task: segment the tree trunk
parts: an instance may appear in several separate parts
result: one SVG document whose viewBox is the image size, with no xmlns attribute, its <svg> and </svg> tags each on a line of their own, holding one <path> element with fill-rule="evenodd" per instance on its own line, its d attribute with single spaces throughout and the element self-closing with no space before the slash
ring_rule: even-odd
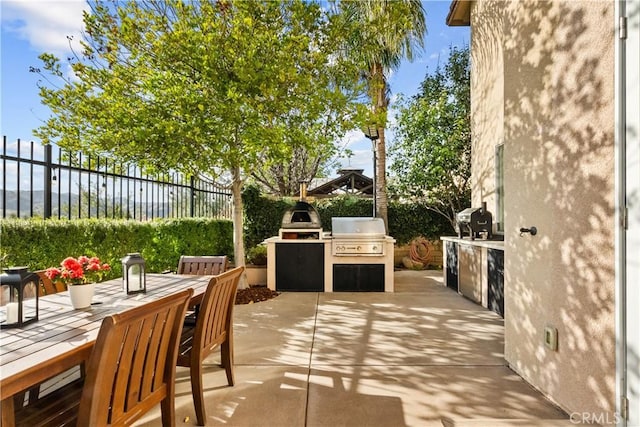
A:
<svg viewBox="0 0 640 427">
<path fill-rule="evenodd" d="M 376 217 L 382 218 L 385 226 L 385 229 L 388 233 L 388 217 L 387 213 L 388 209 L 386 186 L 386 148 L 384 131 L 385 127 L 388 103 L 387 94 L 387 84 L 385 79 L 382 65 L 375 62 L 372 66 L 371 74 L 373 89 L 373 111 L 377 121 L 379 139 L 375 145 L 376 159 L 375 181 Z"/>
<path fill-rule="evenodd" d="M 232 192 L 233 202 L 232 211 L 233 233 L 234 255 L 234 262 L 236 267 L 245 265 L 245 254 L 243 238 L 243 217 L 242 188 L 242 182 L 240 168 L 236 166 L 232 170 Z M 241 289 L 248 287 L 245 273 L 243 274 L 240 280 L 238 287 Z"/>
<path fill-rule="evenodd" d="M 376 144 L 376 171 L 374 172 L 376 176 L 376 196 L 376 217 L 382 218 L 384 223 L 386 232 L 388 233 L 388 207 L 386 187 L 386 152 L 384 128 L 378 129 L 379 135 L 379 139 Z"/>
</svg>

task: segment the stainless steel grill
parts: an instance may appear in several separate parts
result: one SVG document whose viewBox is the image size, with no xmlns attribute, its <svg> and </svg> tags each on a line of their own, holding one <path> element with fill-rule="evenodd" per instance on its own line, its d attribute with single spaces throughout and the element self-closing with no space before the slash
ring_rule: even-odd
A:
<svg viewBox="0 0 640 427">
<path fill-rule="evenodd" d="M 385 242 L 386 240 L 384 222 L 380 218 L 358 217 L 334 217 L 332 220 L 332 254 L 335 256 L 385 256 Z"/>
</svg>

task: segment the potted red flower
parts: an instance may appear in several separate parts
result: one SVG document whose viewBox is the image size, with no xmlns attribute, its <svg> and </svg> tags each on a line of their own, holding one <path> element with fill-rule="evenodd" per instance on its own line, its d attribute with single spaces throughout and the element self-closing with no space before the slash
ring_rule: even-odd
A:
<svg viewBox="0 0 640 427">
<path fill-rule="evenodd" d="M 53 281 L 63 282 L 67 286 L 71 299 L 74 308 L 85 308 L 90 306 L 94 291 L 94 284 L 101 281 L 105 272 L 110 270 L 110 265 L 106 263 L 102 263 L 98 257 L 88 257 L 83 255 L 77 258 L 70 257 L 66 258 L 61 262 L 60 267 L 51 267 L 45 271 L 45 275 Z"/>
</svg>

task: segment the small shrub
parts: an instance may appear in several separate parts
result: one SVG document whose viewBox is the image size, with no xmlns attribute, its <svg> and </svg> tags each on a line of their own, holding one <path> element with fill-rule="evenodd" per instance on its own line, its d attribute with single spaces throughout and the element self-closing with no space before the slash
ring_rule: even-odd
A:
<svg viewBox="0 0 640 427">
<path fill-rule="evenodd" d="M 251 248 L 247 253 L 247 263 L 255 265 L 267 265 L 267 247 L 264 245 L 258 245 Z"/>
</svg>

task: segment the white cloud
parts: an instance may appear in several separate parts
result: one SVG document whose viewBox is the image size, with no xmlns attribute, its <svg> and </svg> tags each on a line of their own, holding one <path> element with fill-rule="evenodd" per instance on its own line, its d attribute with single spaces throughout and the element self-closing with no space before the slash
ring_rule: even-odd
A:
<svg viewBox="0 0 640 427">
<path fill-rule="evenodd" d="M 386 72 L 387 72 L 387 76 L 386 76 L 388 81 L 392 79 L 397 73 L 397 71 L 393 69 L 387 69 Z"/>
<path fill-rule="evenodd" d="M 83 10 L 89 10 L 89 7 L 84 0 L 2 0 L 2 24 L 5 29 L 15 34 L 20 38 L 26 40 L 36 51 L 49 52 L 57 54 L 63 54 L 69 50 L 69 43 L 66 36 L 73 36 L 76 44 L 83 26 L 82 15 Z M 78 47 L 74 43 L 74 48 Z"/>
<path fill-rule="evenodd" d="M 345 156 L 336 159 L 341 163 L 341 167 L 363 169 L 365 175 L 371 177 L 373 174 L 373 149 L 371 141 L 365 137 L 362 131 L 354 130 L 347 133 L 341 140 L 339 144 L 344 147 L 350 149 L 353 154 L 349 159 Z M 387 148 L 391 145 L 395 136 L 394 128 L 396 120 L 393 114 L 389 114 L 388 118 L 389 122 L 385 133 Z M 389 157 L 387 157 L 387 171 L 389 167 Z M 338 174 L 334 173 L 334 178 Z"/>
<path fill-rule="evenodd" d="M 340 163 L 340 167 L 347 168 L 358 168 L 365 169 L 365 175 L 370 174 L 372 169 L 372 155 L 371 148 L 367 149 L 366 147 L 371 147 L 371 143 L 364 135 L 362 131 L 356 130 L 348 131 L 338 144 L 342 148 L 351 150 L 352 155 L 349 159 L 345 156 L 338 157 L 336 160 Z M 337 176 L 337 171 L 333 171 L 333 177 Z"/>
<path fill-rule="evenodd" d="M 31 142 L 34 139 L 21 139 L 19 149 L 20 147 L 20 155 L 18 155 L 18 139 L 11 139 L 7 138 L 6 153 L 7 155 L 12 156 L 23 158 L 23 159 L 30 158 L 31 154 Z M 33 145 L 33 158 L 40 161 L 44 161 L 44 146 L 40 143 L 36 141 Z"/>
<path fill-rule="evenodd" d="M 45 154 L 44 146 L 37 141 L 33 143 L 31 139 L 21 140 L 19 146 L 20 150 L 18 153 L 18 139 L 11 140 L 7 139 L 6 155 L 18 157 L 22 159 L 20 173 L 18 175 L 18 162 L 10 160 L 6 162 L 6 180 L 4 183 L 6 189 L 14 191 L 17 189 L 17 181 L 19 179 L 22 192 L 30 188 L 31 180 L 31 173 L 33 173 L 34 190 L 41 190 L 43 181 L 42 176 L 44 168 L 41 166 L 36 166 L 31 169 L 30 165 L 24 161 L 31 159 L 38 161 L 44 161 Z"/>
<path fill-rule="evenodd" d="M 361 130 L 352 130 L 348 132 L 347 132 L 345 136 L 342 138 L 340 145 L 350 148 L 355 144 L 363 141 L 365 138 Z"/>
</svg>

